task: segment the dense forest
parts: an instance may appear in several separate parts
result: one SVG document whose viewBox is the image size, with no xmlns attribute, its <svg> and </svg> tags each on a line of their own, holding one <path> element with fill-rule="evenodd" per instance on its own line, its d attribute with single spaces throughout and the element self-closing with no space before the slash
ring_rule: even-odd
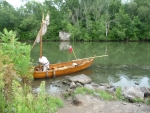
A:
<svg viewBox="0 0 150 113">
<path fill-rule="evenodd" d="M 30 40 L 34 40 L 41 26 L 42 14 L 46 15 L 47 12 L 50 11 L 50 25 L 48 28 L 48 32 L 42 37 L 46 40 L 51 40 L 55 41 L 59 40 L 59 31 L 66 31 L 71 33 L 71 39 L 77 41 L 150 41 L 150 0 L 130 0 L 126 1 L 120 0 L 46 0 L 42 3 L 37 2 L 28 0 L 21 0 L 26 4 L 18 8 L 13 7 L 13 6 L 4 0 L 0 0 L 0 32 L 3 32 L 4 28 L 15 31 L 19 40 L 21 41 Z"/>
</svg>

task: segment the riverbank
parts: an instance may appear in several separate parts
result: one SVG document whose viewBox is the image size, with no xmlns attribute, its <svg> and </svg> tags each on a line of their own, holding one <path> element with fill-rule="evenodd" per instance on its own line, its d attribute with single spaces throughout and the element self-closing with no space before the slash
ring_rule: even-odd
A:
<svg viewBox="0 0 150 113">
<path fill-rule="evenodd" d="M 57 93 L 64 103 L 64 107 L 58 109 L 57 113 L 123 113 L 150 113 L 150 103 L 150 92 L 149 88 L 143 87 L 142 88 L 136 87 L 127 87 L 122 89 L 119 87 L 117 88 L 106 83 L 96 84 L 92 82 L 91 78 L 83 74 L 75 76 L 72 77 L 66 76 L 64 80 L 58 81 L 53 82 L 51 85 L 56 88 L 57 86 L 60 90 Z M 68 86 L 68 89 L 62 90 L 62 84 Z M 52 94 L 56 96 L 56 92 L 54 93 Z"/>
<path fill-rule="evenodd" d="M 83 95 L 79 94 L 78 96 L 77 94 L 78 99 L 80 99 L 81 103 L 78 105 L 73 104 L 73 101 L 71 97 L 66 100 L 63 99 L 64 105 L 64 107 L 63 108 L 59 108 L 57 112 L 58 113 L 150 113 L 150 106 L 142 103 L 132 103 L 121 101 L 116 100 L 110 101 L 103 100 L 95 96 L 87 95 Z"/>
</svg>

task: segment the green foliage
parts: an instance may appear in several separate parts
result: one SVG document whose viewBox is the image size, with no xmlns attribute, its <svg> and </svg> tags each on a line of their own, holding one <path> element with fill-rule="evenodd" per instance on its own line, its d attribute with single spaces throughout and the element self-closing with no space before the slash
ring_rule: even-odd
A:
<svg viewBox="0 0 150 113">
<path fill-rule="evenodd" d="M 63 93 L 63 97 L 66 99 L 71 95 L 68 93 Z"/>
<path fill-rule="evenodd" d="M 97 91 L 98 95 L 102 98 L 106 100 L 112 100 L 113 98 L 114 97 L 110 94 L 104 91 Z"/>
<path fill-rule="evenodd" d="M 93 90 L 85 88 L 80 87 L 78 88 L 74 91 L 74 94 L 86 94 L 97 95 L 101 98 L 105 99 L 106 100 L 112 100 L 113 98 L 113 96 L 112 95 L 107 93 L 108 92 L 97 90 Z"/>
<path fill-rule="evenodd" d="M 57 109 L 64 106 L 62 100 L 56 97 L 49 96 L 47 99 L 46 97 L 47 101 L 47 105 L 48 103 L 47 110 L 49 108 L 51 113 L 57 112 L 56 111 Z"/>
<path fill-rule="evenodd" d="M 8 1 L 2 0 L 0 2 L 0 31 L 1 31 L 5 28 L 10 29 L 8 30 L 14 29 L 15 31 L 17 24 L 17 19 L 18 21 L 17 17 L 16 13 L 17 13 L 14 7 L 12 6 L 8 3 L 6 2 Z"/>
<path fill-rule="evenodd" d="M 30 109 L 35 111 L 32 113 L 36 112 L 38 113 L 45 112 L 52 112 L 52 113 L 56 112 L 56 111 L 58 107 L 62 107 L 63 105 L 62 101 L 59 99 L 59 98 L 47 95 L 45 91 L 45 82 L 43 81 L 40 86 L 40 90 L 41 89 L 37 97 L 38 98 L 34 97 L 33 98 L 31 102 L 30 102 L 32 107 Z M 36 101 L 35 99 L 36 98 Z"/>
<path fill-rule="evenodd" d="M 50 40 L 59 41 L 59 31 L 66 31 L 71 33 L 71 40 L 80 41 L 129 41 L 150 40 L 150 35 L 149 31 L 150 27 L 150 10 L 149 6 L 150 2 L 149 0 L 142 1 L 138 0 L 131 0 L 127 2 L 120 0 L 94 0 L 94 2 L 90 0 L 83 0 L 79 1 L 65 0 L 66 1 L 58 0 L 50 1 L 45 0 L 43 4 L 39 3 L 35 1 L 24 1 L 26 6 L 16 9 L 4 0 L 0 1 L 0 28 L 1 32 L 5 27 L 6 29 L 16 31 L 19 40 L 34 40 L 40 28 L 42 19 L 41 17 L 43 13 L 45 14 L 50 10 L 50 23 L 46 35 L 42 38 L 45 40 Z"/>
<path fill-rule="evenodd" d="M 139 103 L 144 103 L 144 100 L 140 98 L 136 98 L 132 101 L 134 102 Z"/>
<path fill-rule="evenodd" d="M 119 86 L 116 90 L 116 95 L 117 99 L 122 100 L 124 99 L 124 97 L 122 93 L 122 88 L 120 87 Z"/>
<path fill-rule="evenodd" d="M 146 104 L 150 105 L 150 98 L 148 98 L 146 102 Z"/>
<path fill-rule="evenodd" d="M 11 31 L 7 31 L 7 29 L 4 29 L 4 34 L 0 33 L 0 39 L 4 42 L 1 44 L 2 48 L 4 54 L 10 56 L 11 61 L 14 63 L 15 67 L 18 72 L 22 77 L 22 78 L 27 77 L 31 74 L 29 73 L 30 63 L 30 52 L 31 48 L 30 46 L 25 44 L 26 43 L 22 43 L 18 42 L 15 36 L 16 36 L 15 32 Z"/>
<path fill-rule="evenodd" d="M 26 84 L 22 85 L 20 81 L 18 81 L 16 74 L 13 69 L 12 59 L 11 61 L 9 58 L 10 52 L 6 50 L 9 50 L 10 49 L 8 44 L 10 44 L 10 47 L 15 47 L 16 44 L 18 44 L 18 42 L 15 41 L 13 42 L 14 39 L 9 37 L 9 41 L 3 39 L 4 42 L 7 42 L 7 45 L 6 43 L 2 43 L 5 44 L 1 46 L 3 47 L 2 50 L 0 45 L 0 58 L 1 56 L 0 63 L 0 112 L 5 113 L 3 112 L 12 113 L 48 113 L 48 112 L 52 113 L 56 112 L 57 108 L 63 106 L 63 104 L 62 100 L 57 97 L 49 96 L 51 95 L 46 94 L 45 87 L 45 82 L 42 82 L 40 86 L 40 92 L 36 95 L 32 93 L 31 86 L 28 85 L 30 84 Z M 6 35 L 1 34 L 7 38 L 7 36 L 11 36 L 11 37 L 16 34 L 13 34 L 13 32 L 7 32 L 7 30 L 6 29 L 5 34 L 9 33 L 8 34 L 10 35 Z M 14 54 L 12 51 L 11 54 L 12 58 Z M 22 43 L 19 43 L 18 47 L 18 49 L 21 44 Z M 16 53 L 16 55 L 19 55 L 19 53 Z M 23 61 L 20 61 L 20 65 L 21 63 Z M 15 62 L 13 61 L 13 63 L 17 63 Z"/>
<path fill-rule="evenodd" d="M 89 94 L 93 94 L 94 92 L 94 90 L 89 89 L 80 87 L 78 88 L 74 91 L 74 94 L 86 94 L 84 93 Z"/>
<path fill-rule="evenodd" d="M 56 112 L 56 111 L 58 107 L 62 107 L 63 105 L 62 101 L 59 98 L 50 96 L 46 94 L 45 89 L 45 82 L 42 82 L 40 86 L 40 90 L 41 89 L 37 96 L 34 95 L 30 92 L 26 93 L 28 94 L 23 93 L 23 89 L 19 82 L 14 80 L 12 84 L 12 89 L 13 89 L 12 93 L 14 98 L 11 101 L 12 104 L 9 104 L 7 108 L 7 112 L 9 113 L 13 112 L 20 113 L 29 113 L 27 112 L 34 113 L 44 113 L 49 112 L 53 113 Z"/>
<path fill-rule="evenodd" d="M 40 30 L 40 25 L 39 21 L 38 21 L 36 16 L 34 14 L 29 16 L 28 16 L 24 18 L 23 19 L 20 24 L 19 28 L 21 33 L 20 34 L 20 38 L 18 39 L 22 40 L 26 40 L 27 37 L 29 37 L 28 40 L 32 39 L 33 40 L 34 40 L 36 35 L 37 35 L 39 28 Z"/>
<path fill-rule="evenodd" d="M 9 68 L 7 67 L 9 62 L 7 58 L 7 56 L 3 55 L 2 49 L 0 45 L 0 58 L 1 56 L 0 63 L 0 112 L 3 113 L 4 113 L 5 108 L 6 104 L 6 97 L 8 99 L 9 92 L 7 92 L 8 89 L 11 93 L 11 91 L 8 86 L 9 84 L 9 79 L 11 79 L 11 77 L 7 78 L 5 76 L 10 72 L 12 71 L 10 69 L 9 72 L 5 70 L 7 69 L 5 68 Z"/>
<path fill-rule="evenodd" d="M 4 113 L 2 112 L 4 112 L 5 102 L 4 89 L 3 91 L 4 87 L 4 83 L 2 79 L 3 79 L 3 73 L 0 73 L 0 112 Z M 1 56 L 1 55 L 0 54 L 0 56 Z M 0 67 L 1 67 L 1 66 L 0 65 Z"/>
</svg>

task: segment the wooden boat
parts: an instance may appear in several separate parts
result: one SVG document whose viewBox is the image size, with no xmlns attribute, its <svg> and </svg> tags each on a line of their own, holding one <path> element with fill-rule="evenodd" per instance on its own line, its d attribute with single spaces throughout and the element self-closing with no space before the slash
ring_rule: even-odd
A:
<svg viewBox="0 0 150 113">
<path fill-rule="evenodd" d="M 50 64 L 50 69 L 44 72 L 43 70 L 42 72 L 42 66 L 37 66 L 34 68 L 34 72 L 33 74 L 34 78 L 43 78 L 54 77 L 58 76 L 65 75 L 77 72 L 85 69 L 91 66 L 94 60 L 94 57 L 89 58 L 81 59 L 73 60 L 68 62 L 64 62 L 55 64 Z"/>
<path fill-rule="evenodd" d="M 94 61 L 95 58 L 109 56 L 107 55 L 103 55 L 101 56 L 97 56 L 86 58 L 74 60 L 67 62 L 58 63 L 54 64 L 50 64 L 50 69 L 46 71 L 42 71 L 43 67 L 41 66 L 40 65 L 35 67 L 34 70 L 33 75 L 35 79 L 40 78 L 46 78 L 60 76 L 69 74 L 73 73 L 86 69 L 91 66 Z"/>
<path fill-rule="evenodd" d="M 107 55 L 92 57 L 80 59 L 77 59 L 75 54 L 73 50 L 73 48 L 71 48 L 73 52 L 76 59 L 77 60 L 74 60 L 67 62 L 58 63 L 54 64 L 50 64 L 50 69 L 45 71 L 41 70 L 43 69 L 43 66 L 41 65 L 39 65 L 34 68 L 33 77 L 36 78 L 43 78 L 54 77 L 58 76 L 65 75 L 77 72 L 85 69 L 91 66 L 95 58 L 100 57 L 107 56 Z M 42 36 L 46 33 L 47 29 L 47 27 L 49 24 L 49 14 L 48 12 L 46 17 L 45 20 L 43 19 L 42 20 L 41 28 L 39 32 L 33 45 L 34 46 L 35 44 L 40 42 L 40 58 L 42 55 Z M 44 18 L 44 16 L 42 17 Z"/>
</svg>

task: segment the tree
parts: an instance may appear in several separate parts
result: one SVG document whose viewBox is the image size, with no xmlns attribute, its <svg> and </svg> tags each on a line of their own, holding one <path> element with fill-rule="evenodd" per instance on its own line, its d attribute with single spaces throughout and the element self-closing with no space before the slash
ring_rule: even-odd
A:
<svg viewBox="0 0 150 113">
<path fill-rule="evenodd" d="M 1 31 L 5 28 L 9 29 L 7 30 L 15 29 L 15 28 L 17 24 L 17 15 L 16 17 L 17 13 L 16 10 L 13 8 L 14 7 L 10 5 L 7 1 L 3 0 L 1 1 L 0 2 L 0 31 Z"/>
</svg>

